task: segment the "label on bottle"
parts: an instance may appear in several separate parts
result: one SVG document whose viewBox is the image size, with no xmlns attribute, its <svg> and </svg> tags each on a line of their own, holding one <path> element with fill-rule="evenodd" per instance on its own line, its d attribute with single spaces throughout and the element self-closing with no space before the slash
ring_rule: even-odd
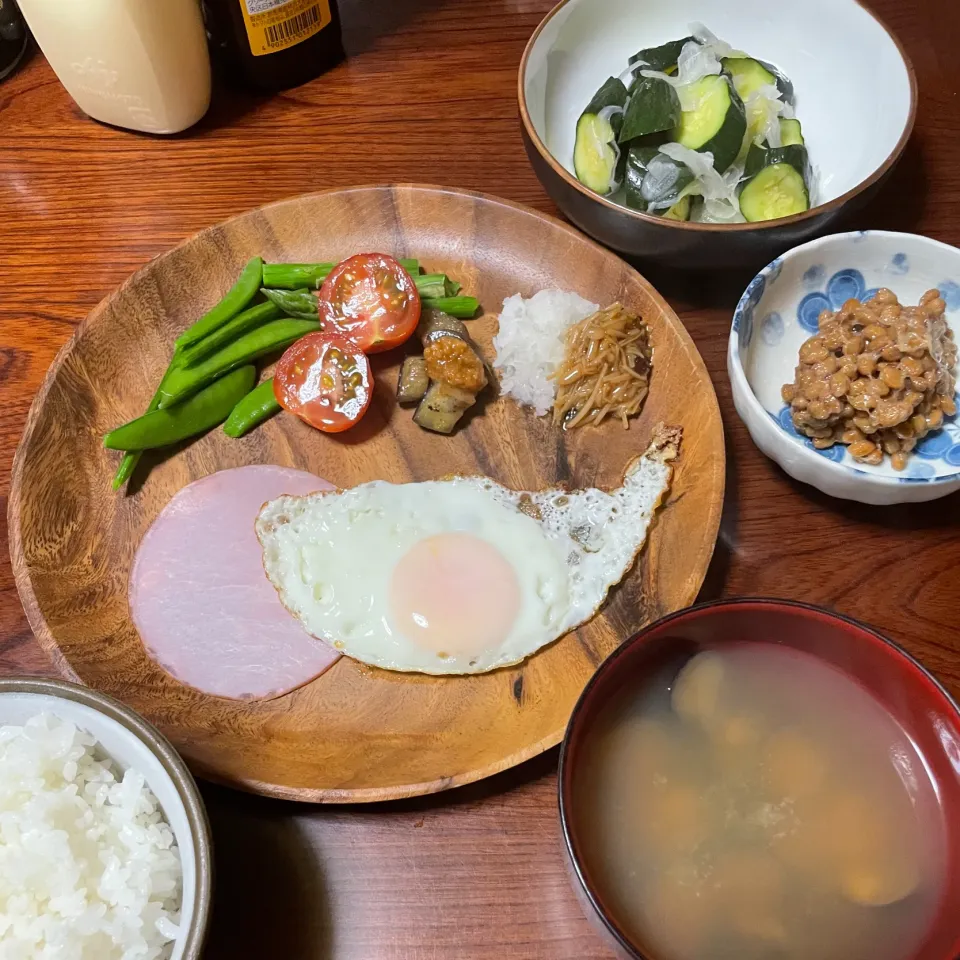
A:
<svg viewBox="0 0 960 960">
<path fill-rule="evenodd" d="M 289 48 L 318 33 L 332 21 L 329 0 L 239 0 L 244 17 L 251 52 L 255 56 L 262 56 Z"/>
</svg>

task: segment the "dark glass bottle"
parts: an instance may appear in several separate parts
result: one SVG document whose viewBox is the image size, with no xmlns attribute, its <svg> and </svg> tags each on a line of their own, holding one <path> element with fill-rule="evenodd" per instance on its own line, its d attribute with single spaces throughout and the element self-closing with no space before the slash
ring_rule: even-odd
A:
<svg viewBox="0 0 960 960">
<path fill-rule="evenodd" d="M 29 41 L 29 34 L 24 21 L 15 0 L 0 0 L 0 80 L 4 79 L 15 70 L 26 51 Z"/>
<path fill-rule="evenodd" d="M 314 78 L 341 60 L 343 55 L 339 14 L 336 0 L 202 0 L 214 61 L 245 86 L 259 91 L 270 92 L 300 85 Z"/>
</svg>

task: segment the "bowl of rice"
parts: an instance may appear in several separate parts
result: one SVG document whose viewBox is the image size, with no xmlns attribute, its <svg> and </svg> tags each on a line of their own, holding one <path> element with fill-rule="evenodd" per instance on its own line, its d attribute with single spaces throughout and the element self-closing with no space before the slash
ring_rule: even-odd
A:
<svg viewBox="0 0 960 960">
<path fill-rule="evenodd" d="M 26 678 L 0 680 L 0 952 L 5 957 L 38 960 L 197 960 L 200 956 L 210 911 L 212 879 L 211 843 L 205 810 L 190 772 L 165 737 L 130 709 L 99 692 L 63 681 Z"/>
</svg>

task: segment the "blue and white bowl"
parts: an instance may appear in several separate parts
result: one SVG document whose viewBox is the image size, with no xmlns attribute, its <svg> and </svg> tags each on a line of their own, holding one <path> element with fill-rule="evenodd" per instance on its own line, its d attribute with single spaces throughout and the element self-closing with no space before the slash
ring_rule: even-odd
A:
<svg viewBox="0 0 960 960">
<path fill-rule="evenodd" d="M 736 307 L 728 348 L 728 369 L 736 409 L 758 447 L 793 477 L 833 496 L 873 504 L 929 501 L 960 490 L 960 419 L 947 417 L 944 428 L 930 434 L 917 445 L 904 471 L 895 471 L 887 458 L 878 467 L 856 462 L 843 445 L 819 451 L 793 428 L 788 406 L 781 399 L 781 386 L 793 381 L 801 344 L 818 330 L 817 318 L 824 309 L 836 310 L 847 298 L 868 299 L 879 287 L 889 287 L 904 305 L 914 305 L 927 289 L 938 288 L 947 304 L 947 320 L 956 336 L 960 322 L 960 249 L 921 236 L 881 231 L 862 231 L 824 237 L 796 247 L 771 263 L 752 280 Z"/>
</svg>

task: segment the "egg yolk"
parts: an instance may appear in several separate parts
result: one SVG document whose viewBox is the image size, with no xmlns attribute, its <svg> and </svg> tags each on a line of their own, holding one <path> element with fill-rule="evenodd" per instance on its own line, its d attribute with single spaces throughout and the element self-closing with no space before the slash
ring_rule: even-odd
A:
<svg viewBox="0 0 960 960">
<path fill-rule="evenodd" d="M 508 637 L 520 607 L 520 589 L 514 569 L 498 549 L 484 540 L 466 533 L 444 533 L 421 540 L 404 555 L 394 569 L 390 591 L 390 606 L 394 625 L 414 643 L 442 658 L 474 654 L 499 645 Z"/>
</svg>

